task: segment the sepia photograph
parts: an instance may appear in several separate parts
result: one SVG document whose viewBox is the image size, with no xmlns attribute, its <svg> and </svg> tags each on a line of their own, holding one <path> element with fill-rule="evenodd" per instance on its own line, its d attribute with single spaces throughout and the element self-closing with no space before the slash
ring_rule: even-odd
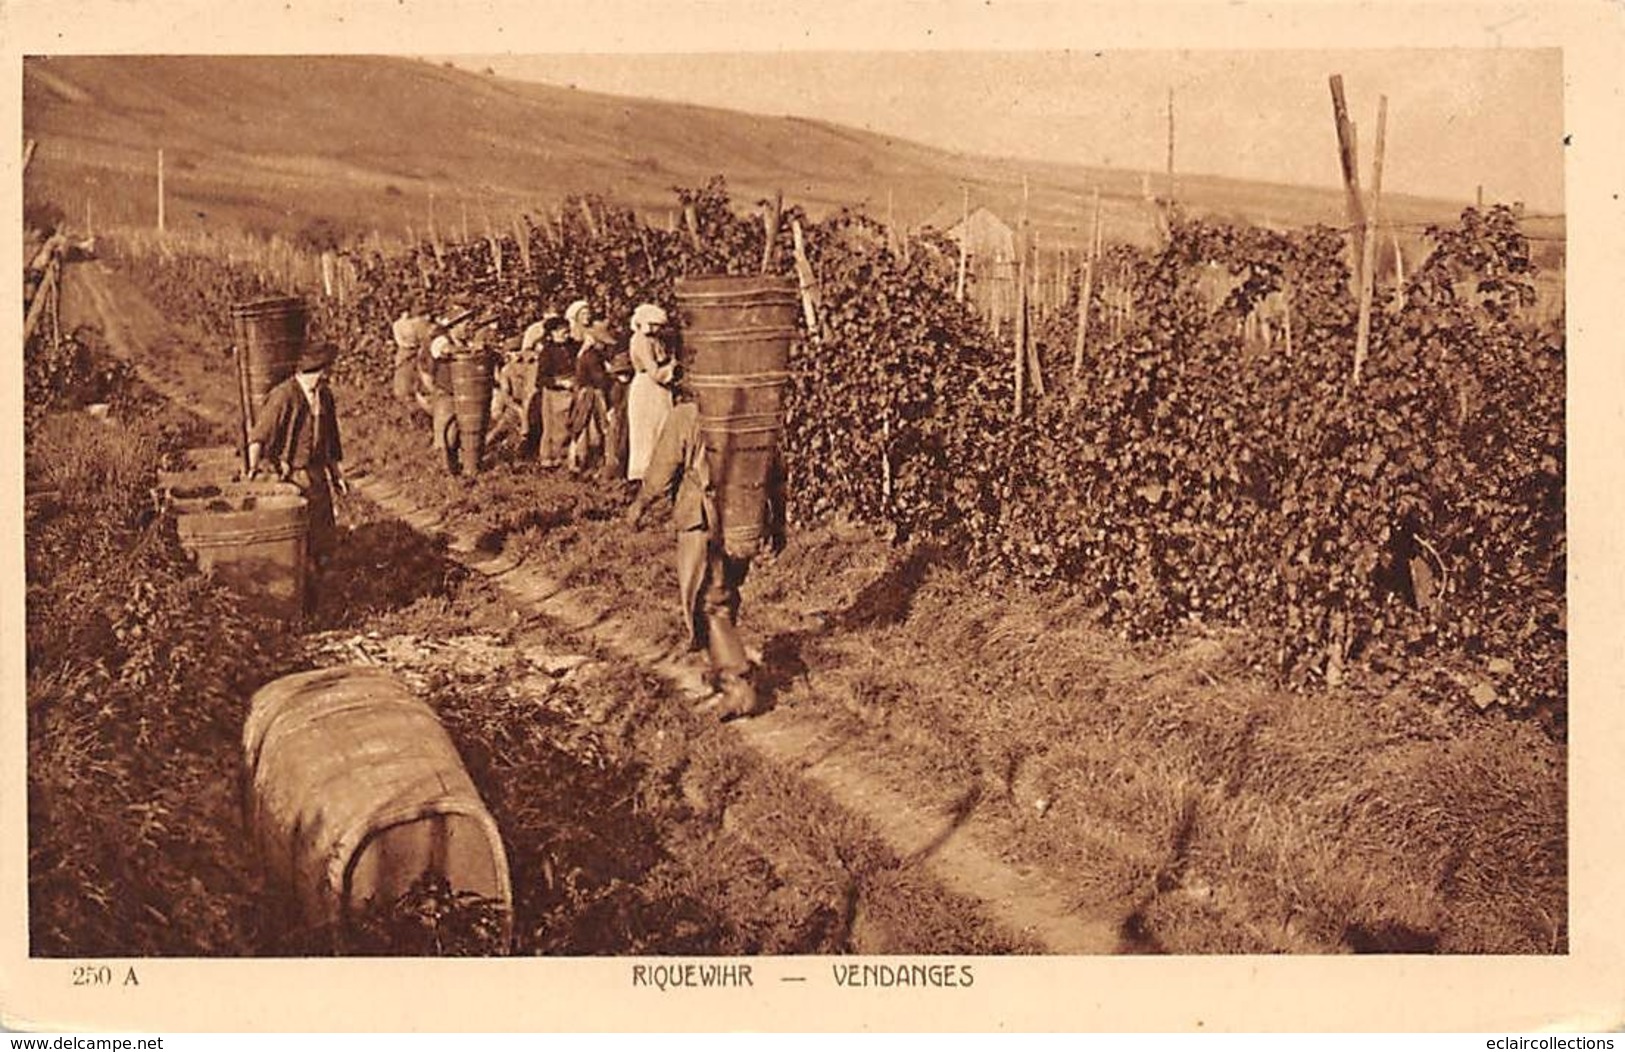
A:
<svg viewBox="0 0 1625 1052">
<path fill-rule="evenodd" d="M 465 50 L 460 36 L 290 47 L 22 47 L 20 390 L 10 427 L 21 465 L 14 671 L 26 821 L 9 850 L 24 957 L 78 985 L 128 986 L 163 961 L 549 959 L 609 967 L 623 993 L 816 988 L 984 993 L 1004 963 L 1133 957 L 1569 960 L 1588 935 L 1574 925 L 1571 756 L 1600 697 L 1571 697 L 1570 134 L 1562 42 L 1297 46 L 1061 44 L 866 47 L 849 28 L 846 47 L 670 46 L 618 34 L 561 48 L 540 31 Z"/>
</svg>

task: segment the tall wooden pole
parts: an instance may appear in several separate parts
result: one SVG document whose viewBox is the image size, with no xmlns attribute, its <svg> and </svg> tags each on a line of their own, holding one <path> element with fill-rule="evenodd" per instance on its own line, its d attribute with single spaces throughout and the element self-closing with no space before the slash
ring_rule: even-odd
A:
<svg viewBox="0 0 1625 1052">
<path fill-rule="evenodd" d="M 1368 356 L 1375 266 L 1376 224 L 1380 201 L 1385 145 L 1387 100 L 1385 95 L 1379 97 L 1379 102 L 1370 205 L 1365 214 L 1359 309 L 1353 378 L 1356 385 L 1360 382 L 1365 361 Z"/>
<path fill-rule="evenodd" d="M 1171 205 L 1175 199 L 1175 134 L 1174 93 L 1171 86 L 1168 90 L 1167 113 L 1167 154 L 1166 169 L 1169 201 Z"/>
<path fill-rule="evenodd" d="M 1074 380 L 1080 377 L 1086 351 L 1091 299 L 1093 292 L 1094 275 L 1100 249 L 1100 193 L 1098 187 L 1093 192 L 1093 220 L 1090 235 L 1090 250 L 1084 266 L 1083 280 L 1079 299 L 1077 325 L 1077 334 L 1072 372 Z"/>
<path fill-rule="evenodd" d="M 963 304 L 964 300 L 967 276 L 970 233 L 968 223 L 969 212 L 968 205 L 969 196 L 968 187 L 963 187 L 962 220 L 960 227 L 960 247 L 956 285 L 956 302 Z"/>
<path fill-rule="evenodd" d="M 1346 192 L 1347 216 L 1353 242 L 1355 266 L 1363 259 L 1363 241 L 1364 220 L 1359 181 L 1355 131 L 1349 119 L 1341 74 L 1333 74 L 1329 80 L 1333 103 L 1335 127 L 1339 144 L 1339 159 Z"/>
<path fill-rule="evenodd" d="M 1041 318 L 1045 308 L 1043 267 L 1042 262 L 1042 245 L 1040 232 L 1033 228 L 1029 240 L 1029 254 L 1031 261 L 1029 304 Z"/>
<path fill-rule="evenodd" d="M 165 177 L 164 152 L 161 148 L 157 152 L 157 228 L 160 233 L 164 232 L 166 227 Z"/>
<path fill-rule="evenodd" d="M 1015 385 L 1015 412 L 1018 417 L 1024 413 L 1027 380 L 1028 306 L 1028 258 L 1030 231 L 1029 226 L 1030 190 L 1028 180 L 1024 175 L 1016 279 L 1015 336 L 1014 343 Z"/>
</svg>

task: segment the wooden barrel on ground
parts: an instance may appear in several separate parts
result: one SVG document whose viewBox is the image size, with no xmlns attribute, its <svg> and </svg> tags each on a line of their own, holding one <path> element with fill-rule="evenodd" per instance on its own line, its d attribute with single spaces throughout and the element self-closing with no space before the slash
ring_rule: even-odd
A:
<svg viewBox="0 0 1625 1052">
<path fill-rule="evenodd" d="M 158 472 L 154 496 L 161 507 L 167 507 L 173 502 L 234 495 L 249 496 L 299 495 L 299 489 L 292 484 L 268 478 L 246 481 L 239 479 L 243 466 L 238 450 L 231 446 L 191 448 L 183 453 L 184 465 L 174 470 Z"/>
<path fill-rule="evenodd" d="M 230 478 L 223 479 L 194 472 L 180 473 L 162 473 L 156 494 L 161 508 L 181 514 L 192 512 L 218 500 L 239 502 L 243 498 L 258 498 L 284 496 L 302 497 L 302 491 L 295 484 L 268 478 L 245 480 Z"/>
<path fill-rule="evenodd" d="M 784 396 L 789 380 L 789 349 L 798 332 L 799 304 L 797 283 L 791 278 L 749 275 L 677 278 L 675 289 L 686 357 L 687 382 L 695 392 L 723 538 L 729 552 L 748 553 L 761 541 L 764 523 L 764 489 L 779 446 L 784 417 Z"/>
<path fill-rule="evenodd" d="M 443 877 L 453 892 L 471 892 L 502 905 L 504 946 L 511 931 L 512 895 L 507 859 L 499 832 L 436 714 L 393 675 L 374 667 L 341 667 L 290 675 L 264 686 L 253 697 L 243 736 L 249 827 L 270 874 L 293 890 L 306 924 L 318 928 L 331 925 L 339 934 L 371 904 L 388 908 L 425 875 Z"/>
<path fill-rule="evenodd" d="M 177 535 L 183 548 L 195 557 L 200 570 L 214 575 L 251 602 L 251 606 L 272 617 L 292 623 L 302 615 L 306 575 L 306 555 L 308 539 L 308 509 L 306 500 L 295 492 L 263 495 L 225 491 L 218 496 L 172 502 Z"/>
<path fill-rule="evenodd" d="M 451 379 L 459 437 L 458 448 L 459 461 L 463 474 L 469 475 L 479 471 L 486 431 L 489 424 L 493 382 L 489 359 L 483 352 L 453 357 L 450 361 Z"/>
<path fill-rule="evenodd" d="M 270 390 L 293 374 L 305 344 L 308 314 L 305 302 L 298 297 L 278 297 L 236 304 L 232 309 L 233 330 L 237 345 L 246 363 L 251 408 L 255 415 Z"/>
</svg>

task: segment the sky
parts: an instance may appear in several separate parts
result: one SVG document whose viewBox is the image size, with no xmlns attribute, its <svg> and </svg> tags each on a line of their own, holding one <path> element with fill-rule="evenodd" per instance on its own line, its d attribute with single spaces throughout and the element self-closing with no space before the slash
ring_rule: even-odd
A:
<svg viewBox="0 0 1625 1052">
<path fill-rule="evenodd" d="M 1352 118 L 1358 126 L 1363 182 L 1370 181 L 1379 94 L 1389 100 L 1383 189 L 1469 201 L 1481 184 L 1488 200 L 1521 200 L 1538 213 L 1563 211 L 1563 84 L 1561 52 L 1554 48 L 1396 49 L 1387 50 L 752 52 L 697 54 L 587 54 L 446 56 L 462 67 L 608 93 L 689 102 L 759 113 L 820 118 L 960 151 L 1012 157 L 1162 171 L 1166 166 L 1168 96 L 1173 91 L 1177 171 L 1333 187 L 1340 185 L 1328 76 L 1341 73 Z"/>
</svg>

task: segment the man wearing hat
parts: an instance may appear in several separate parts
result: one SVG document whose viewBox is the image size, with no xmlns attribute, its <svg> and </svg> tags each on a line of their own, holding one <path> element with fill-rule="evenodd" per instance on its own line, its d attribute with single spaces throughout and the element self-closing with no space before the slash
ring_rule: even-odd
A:
<svg viewBox="0 0 1625 1052">
<path fill-rule="evenodd" d="M 431 417 L 432 444 L 450 474 L 459 474 L 458 453 L 460 439 L 455 410 L 455 397 L 451 376 L 451 359 L 465 352 L 465 346 L 470 337 L 471 320 L 475 311 L 452 307 L 438 321 L 437 333 L 419 358 L 429 392 L 428 400 Z"/>
<path fill-rule="evenodd" d="M 316 600 L 315 576 L 324 566 L 337 540 L 333 493 L 346 494 L 349 487 L 341 472 L 342 450 L 334 400 L 325 375 L 338 353 L 334 344 L 323 342 L 311 345 L 300 355 L 294 375 L 271 389 L 258 411 L 247 449 L 248 477 L 256 477 L 265 461 L 270 461 L 278 478 L 296 484 L 308 502 L 309 526 L 308 555 L 313 585 L 306 590 L 308 614 Z"/>
<path fill-rule="evenodd" d="M 575 392 L 568 423 L 569 443 L 567 458 L 571 472 L 583 473 L 594 466 L 605 452 L 609 423 L 609 402 L 616 383 L 609 370 L 613 336 L 602 322 L 588 326 L 575 360 L 574 381 Z"/>
<path fill-rule="evenodd" d="M 540 388 L 539 405 L 541 420 L 540 462 L 543 466 L 554 467 L 564 462 L 569 438 L 569 413 L 573 403 L 575 354 L 568 322 L 562 317 L 555 315 L 543 319 L 541 341 L 538 345 L 538 384 Z"/>
</svg>

